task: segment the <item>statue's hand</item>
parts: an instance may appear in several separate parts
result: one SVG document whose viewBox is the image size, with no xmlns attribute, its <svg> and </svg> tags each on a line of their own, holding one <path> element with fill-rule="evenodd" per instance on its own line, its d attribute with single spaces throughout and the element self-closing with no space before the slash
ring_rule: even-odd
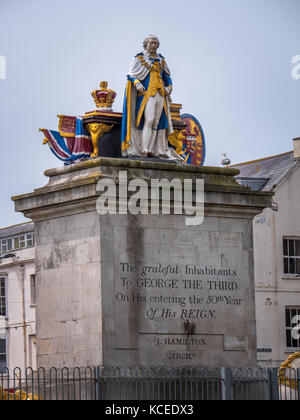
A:
<svg viewBox="0 0 300 420">
<path fill-rule="evenodd" d="M 172 86 L 169 86 L 164 88 L 165 94 L 166 95 L 170 95 L 172 91 Z"/>
<path fill-rule="evenodd" d="M 135 84 L 135 86 L 138 91 L 139 92 L 141 93 L 145 91 L 145 87 L 142 85 L 143 84 L 139 82 Z"/>
</svg>

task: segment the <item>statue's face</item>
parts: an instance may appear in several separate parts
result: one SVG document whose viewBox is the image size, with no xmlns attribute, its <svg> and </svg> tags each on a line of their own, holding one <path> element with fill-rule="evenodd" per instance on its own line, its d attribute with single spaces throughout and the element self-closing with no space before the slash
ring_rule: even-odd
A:
<svg viewBox="0 0 300 420">
<path fill-rule="evenodd" d="M 159 45 L 158 40 L 154 38 L 150 38 L 152 39 L 149 39 L 146 49 L 150 54 L 152 54 L 156 53 L 157 50 Z"/>
</svg>

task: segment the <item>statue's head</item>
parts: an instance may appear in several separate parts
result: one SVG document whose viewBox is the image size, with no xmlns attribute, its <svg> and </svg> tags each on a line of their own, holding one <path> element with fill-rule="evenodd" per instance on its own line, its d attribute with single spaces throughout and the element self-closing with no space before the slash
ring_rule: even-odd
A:
<svg viewBox="0 0 300 420">
<path fill-rule="evenodd" d="M 157 50 L 160 44 L 160 42 L 158 38 L 154 35 L 150 35 L 146 37 L 143 43 L 143 45 L 144 49 L 148 51 L 151 54 L 156 53 Z"/>
</svg>

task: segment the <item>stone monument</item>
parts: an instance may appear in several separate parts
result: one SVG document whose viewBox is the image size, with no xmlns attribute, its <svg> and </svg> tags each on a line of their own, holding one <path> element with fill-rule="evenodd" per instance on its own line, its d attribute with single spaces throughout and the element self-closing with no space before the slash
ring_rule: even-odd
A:
<svg viewBox="0 0 300 420">
<path fill-rule="evenodd" d="M 127 120 L 129 107 L 124 106 L 123 113 L 114 113 L 109 105 L 113 95 L 103 83 L 94 96 L 98 109 L 87 113 L 81 118 L 60 115 L 60 133 L 43 129 L 48 145 L 66 163 L 63 167 L 47 170 L 48 184 L 30 193 L 14 197 L 15 209 L 35 222 L 37 299 L 37 361 L 39 366 L 50 367 L 99 365 L 108 366 L 243 366 L 256 364 L 256 338 L 254 286 L 252 218 L 271 203 L 272 193 L 252 191 L 235 182 L 236 169 L 201 166 L 200 150 L 196 144 L 204 135 L 196 119 L 184 113 L 184 118 L 179 117 L 180 105 L 163 106 L 166 118 L 160 115 L 166 125 L 138 127 L 132 116 Z M 154 55 L 151 60 L 161 68 L 157 73 L 140 53 L 137 58 L 143 72 L 156 80 L 155 100 L 165 103 L 171 87 L 169 71 L 164 75 L 163 57 Z M 197 186 L 200 181 L 204 187 L 204 219 L 197 223 L 189 221 L 187 214 L 177 210 L 185 201 L 185 186 L 189 185 L 193 204 L 197 203 Z M 130 74 L 130 91 L 136 88 L 135 105 L 138 93 L 147 93 L 146 78 L 134 79 Z M 155 179 L 170 194 L 152 194 Z M 140 129 L 136 138 L 124 136 L 125 121 L 128 129 Z M 124 157 L 135 142 L 135 152 L 141 152 L 140 156 Z M 163 148 L 163 161 L 157 157 Z M 103 207 L 104 195 L 109 206 Z M 154 145 L 162 138 L 159 149 Z M 129 99 L 127 86 L 125 98 Z"/>
</svg>

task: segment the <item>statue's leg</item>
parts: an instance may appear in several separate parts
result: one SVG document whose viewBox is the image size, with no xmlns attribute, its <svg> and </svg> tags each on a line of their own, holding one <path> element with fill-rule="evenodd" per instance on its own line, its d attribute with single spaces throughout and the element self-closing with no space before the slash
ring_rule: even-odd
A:
<svg viewBox="0 0 300 420">
<path fill-rule="evenodd" d="M 144 120 L 145 118 L 142 134 L 142 147 L 143 149 L 142 156 L 147 156 L 148 153 L 152 153 L 151 152 L 149 148 L 149 145 L 152 141 L 153 133 L 152 126 L 154 121 L 155 115 L 155 102 L 154 97 L 150 97 L 146 105 L 144 112 Z"/>
<path fill-rule="evenodd" d="M 164 98 L 158 93 L 157 92 L 154 98 L 155 102 L 155 111 L 154 118 L 152 126 L 152 128 L 156 130 L 159 124 L 159 120 L 160 121 L 163 109 L 164 102 Z"/>
<path fill-rule="evenodd" d="M 150 153 L 154 154 L 152 155 L 157 155 L 156 151 L 157 147 L 157 140 L 158 136 L 157 135 L 158 133 L 157 128 L 162 114 L 164 102 L 164 98 L 157 92 L 154 98 L 155 102 L 155 110 L 154 119 L 152 125 L 152 136 L 150 139 L 149 143 L 149 147 Z"/>
<path fill-rule="evenodd" d="M 156 147 L 157 134 L 157 130 L 163 109 L 164 99 L 161 95 L 157 92 L 154 97 L 150 97 L 147 104 L 145 108 L 144 114 L 145 120 L 142 137 L 144 156 L 146 153 L 155 156 L 157 151 L 155 151 Z"/>
</svg>

